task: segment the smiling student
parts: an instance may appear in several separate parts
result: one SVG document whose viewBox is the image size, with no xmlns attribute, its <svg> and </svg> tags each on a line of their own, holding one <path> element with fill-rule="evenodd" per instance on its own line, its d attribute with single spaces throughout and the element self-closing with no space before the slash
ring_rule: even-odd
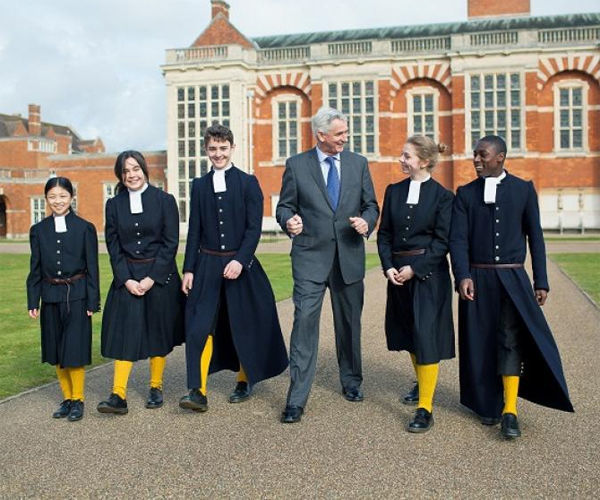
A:
<svg viewBox="0 0 600 500">
<path fill-rule="evenodd" d="M 229 403 L 239 403 L 249 398 L 254 384 L 282 373 L 289 363 L 281 331 L 273 294 L 268 278 L 254 254 L 260 238 L 263 212 L 263 196 L 256 177 L 247 174 L 233 165 L 231 159 L 235 146 L 232 132 L 226 126 L 214 125 L 206 130 L 204 137 L 206 152 L 213 168 L 206 176 L 193 180 L 191 195 L 189 227 L 185 256 L 182 290 L 188 296 L 186 308 L 186 353 L 188 394 L 180 399 L 180 407 L 202 412 L 208 409 L 206 387 L 208 374 L 224 369 L 238 372 L 236 385 L 229 398 Z"/>
<path fill-rule="evenodd" d="M 145 408 L 154 409 L 163 406 L 162 383 L 167 354 L 183 341 L 183 296 L 180 291 L 180 279 L 175 261 L 179 240 L 179 219 L 177 206 L 174 197 L 148 183 L 148 171 L 144 157 L 138 151 L 123 151 L 117 158 L 114 169 L 118 182 L 115 197 L 106 202 L 105 236 L 113 273 L 113 279 L 106 301 L 102 324 L 101 352 L 103 356 L 115 359 L 113 389 L 108 400 L 100 402 L 97 408 L 100 413 L 124 414 L 128 412 L 126 397 L 128 379 L 134 361 L 150 358 L 150 388 Z"/>
<path fill-rule="evenodd" d="M 403 172 L 410 177 L 386 188 L 381 221 L 377 238 L 378 250 L 384 273 L 388 279 L 385 327 L 388 349 L 394 351 L 405 350 L 409 352 L 417 377 L 417 390 L 413 389 L 416 394 L 404 396 L 404 403 L 417 403 L 417 409 L 413 419 L 409 422 L 407 430 L 416 433 L 428 431 L 434 423 L 432 411 L 440 359 L 452 359 L 455 355 L 452 313 L 452 289 L 447 258 L 453 195 L 430 176 L 438 160 L 438 153 L 446 150 L 445 145 L 437 145 L 431 138 L 423 136 L 411 136 L 404 145 L 400 162 Z"/>
<path fill-rule="evenodd" d="M 45 188 L 46 201 L 53 214 L 31 227 L 30 234 L 31 257 L 29 273 L 26 284 L 29 316 L 34 319 L 40 318 L 41 332 L 42 361 L 56 366 L 56 372 L 63 395 L 63 401 L 53 417 L 76 421 L 82 419 L 84 412 L 84 394 L 85 366 L 91 363 L 92 314 L 100 310 L 100 303 L 97 235 L 93 225 L 75 214 L 71 208 L 73 189 L 71 182 L 66 177 L 54 177 L 47 181 Z"/>
</svg>

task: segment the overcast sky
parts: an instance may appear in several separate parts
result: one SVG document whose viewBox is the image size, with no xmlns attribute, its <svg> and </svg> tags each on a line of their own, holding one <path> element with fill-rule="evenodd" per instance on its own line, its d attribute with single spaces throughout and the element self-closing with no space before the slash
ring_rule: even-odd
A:
<svg viewBox="0 0 600 500">
<path fill-rule="evenodd" d="M 41 105 L 42 120 L 72 126 L 82 138 L 89 139 L 100 136 L 109 152 L 132 148 L 143 150 L 164 149 L 166 141 L 165 120 L 165 85 L 159 66 L 164 63 L 165 49 L 188 47 L 210 22 L 210 0 L 36 0 L 20 0 L 3 4 L 0 20 L 0 113 L 27 115 L 27 104 L 34 103 Z M 459 21 L 466 20 L 466 0 L 328 0 L 229 0 L 231 22 L 248 37 L 277 34 Z M 598 0 L 532 0 L 532 16 L 600 11 Z"/>
</svg>

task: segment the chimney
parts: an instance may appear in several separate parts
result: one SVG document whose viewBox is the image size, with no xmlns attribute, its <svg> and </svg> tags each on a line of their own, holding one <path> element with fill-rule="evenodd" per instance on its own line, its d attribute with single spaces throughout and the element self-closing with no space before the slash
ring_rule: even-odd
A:
<svg viewBox="0 0 600 500">
<path fill-rule="evenodd" d="M 28 123 L 29 135 L 36 136 L 41 136 L 41 125 L 40 110 L 40 106 L 35 104 L 29 104 L 28 108 L 29 112 Z"/>
<path fill-rule="evenodd" d="M 229 11 L 230 5 L 223 0 L 211 0 L 211 10 L 212 18 L 213 20 L 220 12 L 228 21 L 229 17 Z"/>
<path fill-rule="evenodd" d="M 485 0 L 468 0 L 468 19 L 486 18 L 495 17 L 528 16 L 531 14 L 530 0 L 513 0 L 507 1 Z"/>
</svg>

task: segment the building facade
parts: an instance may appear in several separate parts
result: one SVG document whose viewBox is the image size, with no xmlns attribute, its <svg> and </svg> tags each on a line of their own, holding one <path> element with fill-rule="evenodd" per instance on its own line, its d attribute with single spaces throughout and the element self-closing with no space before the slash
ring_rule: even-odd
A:
<svg viewBox="0 0 600 500">
<path fill-rule="evenodd" d="M 531 17 L 529 1 L 468 0 L 468 18 L 465 22 L 246 38 L 230 21 L 229 5 L 222 0 L 211 0 L 212 20 L 190 47 L 168 50 L 162 67 L 167 89 L 167 131 L 168 183 L 179 204 L 182 230 L 186 231 L 191 180 L 209 169 L 201 135 L 208 124 L 219 122 L 232 127 L 237 143 L 235 163 L 257 176 L 265 194 L 264 229 L 275 229 L 274 214 L 286 157 L 314 146 L 309 119 L 322 104 L 336 107 L 349 116 L 350 149 L 367 157 L 380 201 L 387 184 L 403 178 L 398 161 L 403 142 L 412 134 L 425 134 L 450 146 L 450 154 L 443 157 L 433 176 L 452 191 L 475 178 L 471 160 L 474 142 L 483 135 L 496 134 L 505 137 L 509 150 L 507 165 L 508 171 L 534 181 L 540 198 L 543 228 L 550 230 L 600 229 L 600 13 Z"/>
<path fill-rule="evenodd" d="M 49 214 L 46 208 L 44 193 L 44 185 L 51 176 L 66 176 L 72 181 L 75 192 L 73 205 L 80 215 L 94 224 L 101 235 L 104 229 L 104 206 L 107 199 L 113 196 L 116 183 L 114 166 L 117 154 L 105 152 L 101 139 L 84 140 L 70 127 L 41 121 L 40 105 L 30 104 L 28 117 L 0 114 L 0 238 L 27 238 L 30 226 Z M 166 187 L 166 153 L 162 151 L 143 153 L 148 163 L 151 183 L 160 187 Z"/>
</svg>

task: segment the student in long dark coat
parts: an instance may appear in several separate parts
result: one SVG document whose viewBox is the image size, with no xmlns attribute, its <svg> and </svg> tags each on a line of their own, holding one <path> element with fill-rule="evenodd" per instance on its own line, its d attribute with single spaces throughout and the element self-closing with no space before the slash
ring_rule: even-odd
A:
<svg viewBox="0 0 600 500">
<path fill-rule="evenodd" d="M 479 178 L 458 189 L 454 204 L 450 238 L 450 248 L 453 270 L 459 294 L 459 352 L 461 403 L 477 413 L 484 424 L 493 425 L 501 421 L 501 436 L 515 438 L 521 435 L 517 419 L 517 395 L 544 406 L 567 411 L 573 411 L 564 377 L 558 349 L 540 307 L 544 305 L 549 289 L 546 271 L 546 257 L 536 192 L 532 183 L 511 175 L 503 169 L 507 149 L 504 140 L 497 136 L 486 136 L 477 143 L 474 152 L 474 166 Z M 526 255 L 526 238 L 529 244 L 533 271 L 533 289 L 523 265 Z"/>
<path fill-rule="evenodd" d="M 433 398 L 441 359 L 449 359 L 455 357 L 454 332 L 451 307 L 452 289 L 447 258 L 449 233 L 453 194 L 431 178 L 430 173 L 438 161 L 438 153 L 446 150 L 444 145 L 437 145 L 432 139 L 422 136 L 411 136 L 404 146 L 400 162 L 404 173 L 410 176 L 403 181 L 388 186 L 385 193 L 382 216 L 377 238 L 379 254 L 383 269 L 388 281 L 385 327 L 388 349 L 395 351 L 405 350 L 409 352 L 415 369 L 418 383 L 418 400 L 417 409 L 407 428 L 408 432 L 426 432 L 433 424 Z"/>
<path fill-rule="evenodd" d="M 180 279 L 175 261 L 179 240 L 179 221 L 177 205 L 173 196 L 148 184 L 148 171 L 144 157 L 138 151 L 125 151 L 118 156 L 115 165 L 115 174 L 119 182 L 116 196 L 106 202 L 105 237 L 113 273 L 113 280 L 107 297 L 102 324 L 101 350 L 103 356 L 115 359 L 113 389 L 109 399 L 98 404 L 98 412 L 124 414 L 128 412 L 126 397 L 128 379 L 134 361 L 150 358 L 150 389 L 145 408 L 154 409 L 163 405 L 162 383 L 167 354 L 184 341 L 183 316 L 184 298 L 180 291 Z"/>
<path fill-rule="evenodd" d="M 232 165 L 231 156 L 235 148 L 233 136 L 229 128 L 214 124 L 205 131 L 205 150 L 214 168 L 206 175 L 192 182 L 191 205 L 182 289 L 188 296 L 186 308 L 186 357 L 189 394 L 180 399 L 180 407 L 200 411 L 207 411 L 206 385 L 208 374 L 224 369 L 238 372 L 237 383 L 228 400 L 233 404 L 249 399 L 253 384 L 282 373 L 289 363 L 281 331 L 272 290 L 267 277 L 254 253 L 260 239 L 263 208 L 263 197 L 257 179 Z"/>
<path fill-rule="evenodd" d="M 56 372 L 63 395 L 63 401 L 57 411 L 52 414 L 54 418 L 66 418 L 70 421 L 81 420 L 84 412 L 84 396 L 85 366 L 91 363 L 92 314 L 100 310 L 100 303 L 97 235 L 93 225 L 71 211 L 73 188 L 68 178 L 54 177 L 47 182 L 44 190 L 47 202 L 53 214 L 31 227 L 30 234 L 31 255 L 30 270 L 26 283 L 29 316 L 34 319 L 41 318 L 41 331 L 42 361 L 56 366 Z"/>
</svg>

